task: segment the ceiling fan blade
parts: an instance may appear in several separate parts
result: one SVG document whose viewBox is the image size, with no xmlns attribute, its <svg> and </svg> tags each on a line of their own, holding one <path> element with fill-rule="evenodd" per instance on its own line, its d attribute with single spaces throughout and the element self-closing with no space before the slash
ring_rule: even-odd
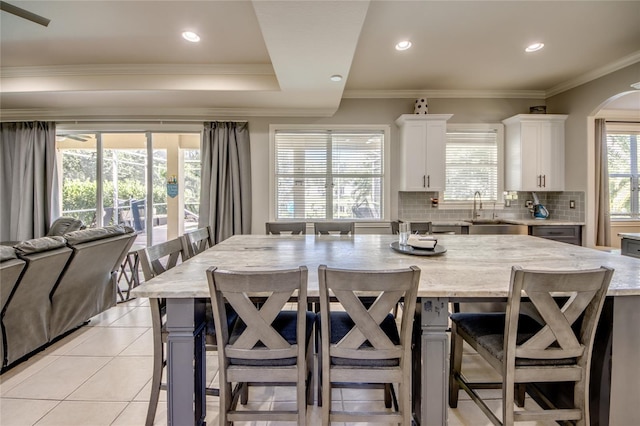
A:
<svg viewBox="0 0 640 426">
<path fill-rule="evenodd" d="M 4 1 L 0 1 L 0 10 L 7 12 L 22 18 L 47 27 L 50 22 L 50 20 L 41 16 L 28 11 L 8 3 Z"/>
</svg>

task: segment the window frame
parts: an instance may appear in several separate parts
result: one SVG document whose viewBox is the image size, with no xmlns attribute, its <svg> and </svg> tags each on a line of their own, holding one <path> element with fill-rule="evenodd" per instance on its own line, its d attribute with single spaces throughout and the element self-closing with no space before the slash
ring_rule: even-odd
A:
<svg viewBox="0 0 640 426">
<path fill-rule="evenodd" d="M 613 215 L 611 211 L 611 205 L 609 205 L 609 216 L 611 222 L 636 222 L 640 220 L 640 162 L 637 157 L 640 149 L 640 123 L 630 122 L 606 122 L 607 140 L 604 142 L 608 144 L 608 139 L 609 133 L 620 134 L 636 134 L 635 150 L 631 147 L 629 162 L 630 172 L 628 177 L 631 179 L 631 210 L 628 218 L 621 215 Z M 608 178 L 610 179 L 614 173 L 608 170 Z M 636 162 L 635 167 L 636 173 L 633 173 L 632 163 Z M 627 177 L 625 176 L 615 176 L 618 177 Z M 635 201 L 634 198 L 634 190 L 635 192 Z M 634 152 L 636 156 L 634 160 Z"/>
<path fill-rule="evenodd" d="M 383 175 L 381 200 L 382 206 L 380 219 L 349 219 L 355 222 L 373 222 L 386 221 L 390 220 L 391 203 L 390 198 L 391 191 L 390 184 L 390 125 L 320 125 L 298 124 L 269 124 L 269 221 L 277 221 L 276 216 L 277 203 L 276 200 L 276 161 L 275 138 L 276 132 L 281 131 L 285 132 L 288 131 L 335 131 L 340 132 L 353 131 L 362 132 L 367 131 L 378 132 L 382 132 L 384 136 L 382 158 L 383 167 L 382 170 Z M 313 220 L 303 219 L 312 223 Z"/>
<path fill-rule="evenodd" d="M 483 203 L 495 203 L 495 209 L 504 209 L 505 175 L 505 149 L 504 124 L 500 123 L 447 123 L 447 133 L 457 131 L 487 130 L 485 131 L 495 130 L 497 143 L 497 183 L 496 200 L 482 199 Z M 440 209 L 469 209 L 473 208 L 473 201 L 448 201 L 444 199 L 444 190 L 438 193 Z M 445 161 L 445 175 L 446 173 L 446 159 Z M 445 139 L 445 154 L 446 152 L 446 141 Z M 445 191 L 446 189 L 446 177 L 445 179 Z"/>
</svg>

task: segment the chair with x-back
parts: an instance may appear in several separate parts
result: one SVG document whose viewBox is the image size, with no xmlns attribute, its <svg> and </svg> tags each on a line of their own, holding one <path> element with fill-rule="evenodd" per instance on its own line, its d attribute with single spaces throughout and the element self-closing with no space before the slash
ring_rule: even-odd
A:
<svg viewBox="0 0 640 426">
<path fill-rule="evenodd" d="M 591 356 L 595 332 L 613 270 L 605 267 L 589 270 L 556 271 L 548 270 L 543 271 L 525 270 L 513 266 L 506 313 L 452 313 L 451 352 L 449 388 L 449 404 L 453 409 L 457 407 L 459 389 L 464 389 L 495 425 L 511 425 L 517 421 L 547 421 L 551 422 L 572 421 L 579 425 L 589 425 L 589 381 Z M 487 382 L 478 385 L 471 382 L 462 374 L 463 342 L 468 342 L 502 377 L 502 381 L 494 385 L 502 390 L 502 419 L 498 418 L 487 406 L 475 389 L 488 387 Z M 537 398 L 543 409 L 515 409 L 515 405 L 524 406 L 524 391 L 537 396 L 541 396 L 536 383 L 573 382 L 573 408 L 547 406 L 545 397 Z M 539 315 L 524 314 L 520 308 L 526 297 Z"/>
<path fill-rule="evenodd" d="M 164 346 L 168 336 L 165 328 L 166 312 L 166 299 L 150 298 L 153 340 L 153 370 L 150 400 L 145 425 L 151 426 L 154 422 L 160 390 L 166 388 L 161 382 L 163 369 L 166 364 Z M 148 281 L 174 267 L 186 257 L 182 238 L 178 238 L 139 250 L 138 254 L 145 281 Z"/>
<path fill-rule="evenodd" d="M 320 325 L 321 343 L 319 352 L 322 402 L 322 424 L 327 425 L 333 422 L 383 422 L 410 425 L 412 414 L 410 389 L 411 383 L 411 341 L 420 269 L 414 266 L 405 269 L 374 271 L 341 270 L 320 265 L 318 272 L 320 295 Z M 359 387 L 372 384 L 383 385 L 396 384 L 398 391 L 398 411 L 383 409 L 374 411 L 356 412 L 333 410 L 330 391 L 334 387 Z M 400 329 L 391 311 L 401 299 L 405 305 L 400 323 Z M 367 308 L 360 298 L 364 295 L 374 298 L 374 302 Z M 330 291 L 339 303 L 330 303 Z"/>
<path fill-rule="evenodd" d="M 336 234 L 343 235 L 355 235 L 355 222 L 344 222 L 314 222 L 314 233 L 322 235 Z"/>
<path fill-rule="evenodd" d="M 391 234 L 395 235 L 399 234 L 399 221 L 397 220 L 393 221 L 391 221 L 390 224 Z"/>
<path fill-rule="evenodd" d="M 210 226 L 206 226 L 186 233 L 183 236 L 183 242 L 185 249 L 185 255 L 189 258 L 201 253 L 214 245 Z"/>
<path fill-rule="evenodd" d="M 316 314 L 307 311 L 307 268 L 302 266 L 297 269 L 247 272 L 223 270 L 212 267 L 207 272 L 218 342 L 220 401 L 220 425 L 225 426 L 234 421 L 293 421 L 300 425 L 306 425 L 306 403 L 312 403 L 313 352 L 311 348 L 311 336 Z M 296 386 L 296 410 L 248 410 L 237 407 L 238 399 L 242 398 L 251 382 L 260 382 L 261 386 Z M 229 303 L 238 314 L 238 321 L 230 328 L 224 303 Z M 297 296 L 297 307 L 296 311 L 282 310 L 293 296 Z"/>
<path fill-rule="evenodd" d="M 266 235 L 275 235 L 288 234 L 295 235 L 306 234 L 306 222 L 266 222 L 265 225 Z"/>
<path fill-rule="evenodd" d="M 410 232 L 412 233 L 423 234 L 431 234 L 432 232 L 432 222 L 428 221 L 429 222 L 410 222 Z"/>
</svg>

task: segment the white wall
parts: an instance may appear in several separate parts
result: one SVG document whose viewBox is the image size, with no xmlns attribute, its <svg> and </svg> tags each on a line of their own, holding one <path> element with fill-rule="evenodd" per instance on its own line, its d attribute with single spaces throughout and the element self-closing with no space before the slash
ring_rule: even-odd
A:
<svg viewBox="0 0 640 426">
<path fill-rule="evenodd" d="M 275 124 L 364 124 L 389 125 L 391 129 L 391 218 L 384 218 L 388 220 L 397 218 L 398 204 L 398 151 L 397 146 L 399 134 L 395 122 L 399 115 L 413 112 L 414 99 L 344 99 L 334 117 L 307 118 L 267 117 L 249 118 L 249 125 L 251 144 L 252 174 L 252 200 L 253 204 L 252 221 L 252 232 L 256 234 L 264 234 L 264 223 L 269 220 L 269 124 Z M 495 123 L 516 114 L 528 113 L 530 106 L 545 104 L 540 99 L 429 99 L 429 112 L 436 114 L 450 113 L 454 115 L 450 121 L 460 123 Z"/>
</svg>

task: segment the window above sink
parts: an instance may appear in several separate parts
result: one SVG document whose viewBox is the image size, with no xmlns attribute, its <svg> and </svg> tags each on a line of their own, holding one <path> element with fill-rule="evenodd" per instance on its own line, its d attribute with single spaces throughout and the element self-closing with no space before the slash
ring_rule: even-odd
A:
<svg viewBox="0 0 640 426">
<path fill-rule="evenodd" d="M 480 191 L 482 201 L 485 205 L 485 209 L 493 209 L 493 202 L 497 208 L 501 208 L 503 203 L 503 183 L 504 165 L 503 158 L 504 136 L 504 128 L 501 123 L 489 124 L 476 123 L 478 124 L 447 124 L 446 159 L 446 186 L 444 191 L 439 194 L 440 206 L 445 208 L 471 208 L 475 191 Z"/>
</svg>

